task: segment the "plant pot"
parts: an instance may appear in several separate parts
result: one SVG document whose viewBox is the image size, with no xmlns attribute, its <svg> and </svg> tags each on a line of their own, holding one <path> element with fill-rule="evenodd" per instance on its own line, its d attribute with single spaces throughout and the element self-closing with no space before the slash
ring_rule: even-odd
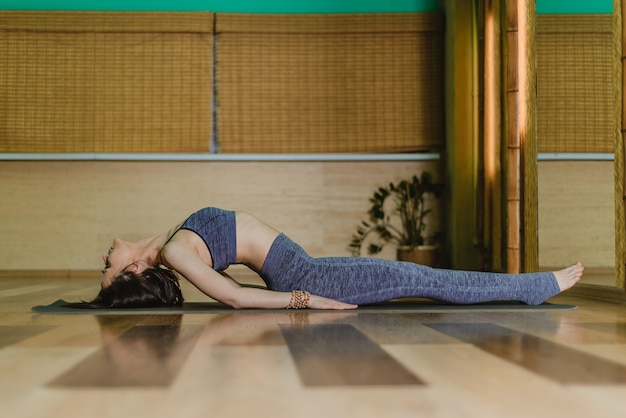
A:
<svg viewBox="0 0 626 418">
<path fill-rule="evenodd" d="M 417 248 L 397 248 L 397 259 L 400 261 L 406 261 L 428 266 L 433 267 L 437 267 L 439 251 L 438 246 L 421 246 Z"/>
</svg>

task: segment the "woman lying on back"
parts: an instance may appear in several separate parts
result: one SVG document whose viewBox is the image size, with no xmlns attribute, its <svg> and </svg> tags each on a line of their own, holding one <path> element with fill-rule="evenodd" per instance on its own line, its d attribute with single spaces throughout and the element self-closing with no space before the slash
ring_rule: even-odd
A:
<svg viewBox="0 0 626 418">
<path fill-rule="evenodd" d="M 311 258 L 302 248 L 280 232 L 248 214 L 209 207 L 197 211 L 182 223 L 165 233 L 135 242 L 116 239 L 103 258 L 105 265 L 101 278 L 101 290 L 93 301 L 68 304 L 79 308 L 120 308 L 174 306 L 182 304 L 183 300 L 175 271 L 209 297 L 235 308 L 281 308 L 352 309 L 360 305 L 407 297 L 420 297 L 461 304 L 468 304 L 492 301 L 516 300 L 530 304 L 539 304 L 574 285 L 583 276 L 583 266 L 579 263 L 555 272 L 510 274 L 438 269 L 407 262 L 357 257 Z M 242 263 L 259 274 L 266 284 L 268 289 L 243 287 L 223 272 L 228 266 Z"/>
</svg>

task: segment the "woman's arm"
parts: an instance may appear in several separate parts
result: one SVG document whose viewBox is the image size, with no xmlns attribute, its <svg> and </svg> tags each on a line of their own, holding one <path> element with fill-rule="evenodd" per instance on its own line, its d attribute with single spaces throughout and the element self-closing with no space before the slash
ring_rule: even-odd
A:
<svg viewBox="0 0 626 418">
<path fill-rule="evenodd" d="M 164 263 L 178 272 L 206 295 L 220 302 L 235 308 L 256 308 L 279 309 L 287 307 L 291 299 L 291 292 L 278 292 L 264 289 L 243 287 L 233 279 L 222 275 L 207 265 L 196 253 L 177 242 L 170 242 L 163 249 L 161 255 Z M 349 304 L 322 297 L 311 295 L 308 305 L 309 308 L 318 309 L 352 309 L 358 306 Z"/>
</svg>

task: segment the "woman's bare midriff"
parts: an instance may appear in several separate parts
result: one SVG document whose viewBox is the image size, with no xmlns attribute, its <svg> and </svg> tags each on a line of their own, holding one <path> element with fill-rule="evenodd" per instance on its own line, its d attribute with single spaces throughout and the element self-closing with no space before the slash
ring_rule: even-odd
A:
<svg viewBox="0 0 626 418">
<path fill-rule="evenodd" d="M 237 262 L 246 265 L 255 271 L 260 272 L 272 244 L 280 232 L 274 228 L 260 221 L 248 213 L 242 212 L 236 212 Z"/>
</svg>

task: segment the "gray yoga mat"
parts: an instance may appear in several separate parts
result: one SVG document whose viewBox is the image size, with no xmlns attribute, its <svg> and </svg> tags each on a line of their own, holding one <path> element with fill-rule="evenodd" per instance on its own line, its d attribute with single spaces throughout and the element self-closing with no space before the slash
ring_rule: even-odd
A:
<svg viewBox="0 0 626 418">
<path fill-rule="evenodd" d="M 358 306 L 357 312 L 373 312 L 377 313 L 386 312 L 448 312 L 471 311 L 532 311 L 555 310 L 571 310 L 576 309 L 578 305 L 545 303 L 538 305 L 528 305 L 518 302 L 495 302 L 467 305 L 449 304 L 432 300 L 412 299 Z M 48 305 L 36 306 L 32 307 L 33 312 L 44 314 L 136 314 L 200 314 L 246 312 L 285 312 L 285 309 L 250 309 L 236 310 L 218 302 L 184 302 L 182 307 L 138 308 L 94 309 L 78 309 L 64 306 L 67 302 L 60 299 Z M 308 310 L 305 312 L 320 312 L 320 310 Z"/>
</svg>

